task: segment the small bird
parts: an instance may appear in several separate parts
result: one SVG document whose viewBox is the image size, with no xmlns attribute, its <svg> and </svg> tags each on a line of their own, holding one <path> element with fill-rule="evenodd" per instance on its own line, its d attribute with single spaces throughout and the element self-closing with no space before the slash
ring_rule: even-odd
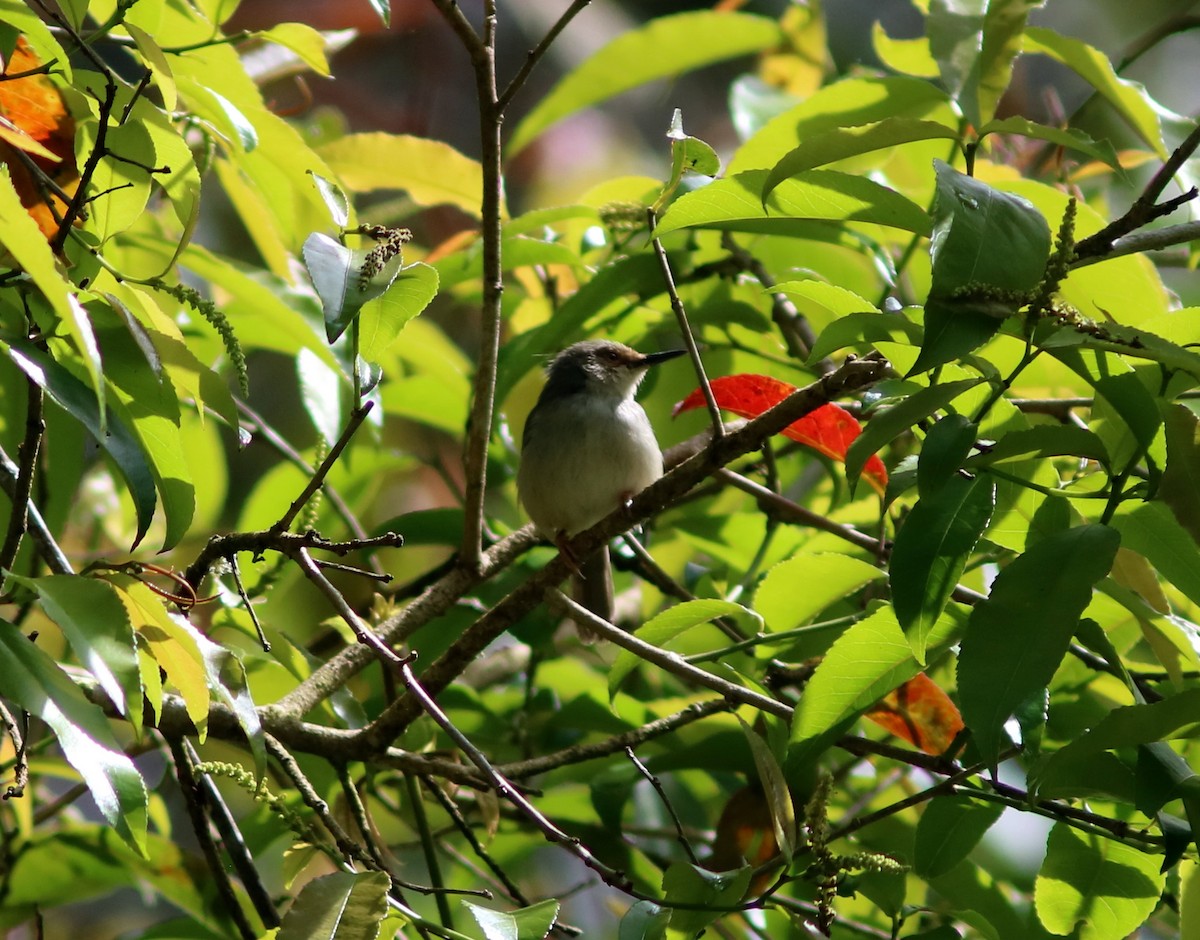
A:
<svg viewBox="0 0 1200 940">
<path fill-rule="evenodd" d="M 572 557 L 565 540 L 595 524 L 663 475 L 662 455 L 647 415 L 633 396 L 649 367 L 682 354 L 682 349 L 644 355 L 620 343 L 598 339 L 575 343 L 558 354 L 547 367 L 547 382 L 525 424 L 518 481 L 519 498 L 540 534 L 554 541 L 579 574 L 575 590 L 578 602 L 607 621 L 613 618 L 613 596 L 611 567 L 607 545 L 581 561 Z M 581 629 L 581 638 L 588 639 L 588 631 Z"/>
</svg>

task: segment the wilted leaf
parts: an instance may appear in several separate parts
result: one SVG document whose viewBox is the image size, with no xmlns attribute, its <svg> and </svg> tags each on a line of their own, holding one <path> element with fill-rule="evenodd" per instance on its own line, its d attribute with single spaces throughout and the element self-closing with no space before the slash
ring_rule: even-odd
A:
<svg viewBox="0 0 1200 940">
<path fill-rule="evenodd" d="M 943 754 L 963 728 L 963 721 L 957 708 L 942 689 L 922 672 L 889 693 L 863 715 L 891 733 L 927 753 L 935 756 Z"/>
</svg>

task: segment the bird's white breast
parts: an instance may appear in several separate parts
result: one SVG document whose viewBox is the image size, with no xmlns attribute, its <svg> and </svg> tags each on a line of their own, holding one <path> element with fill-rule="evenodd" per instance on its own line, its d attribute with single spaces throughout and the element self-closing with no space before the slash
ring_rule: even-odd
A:
<svg viewBox="0 0 1200 940">
<path fill-rule="evenodd" d="M 588 528 L 663 475 L 661 453 L 646 413 L 634 399 L 602 395 L 574 395 L 540 408 L 529 430 L 518 478 L 520 496 L 530 517 L 544 535 L 552 537 L 562 530 L 571 535 Z"/>
</svg>

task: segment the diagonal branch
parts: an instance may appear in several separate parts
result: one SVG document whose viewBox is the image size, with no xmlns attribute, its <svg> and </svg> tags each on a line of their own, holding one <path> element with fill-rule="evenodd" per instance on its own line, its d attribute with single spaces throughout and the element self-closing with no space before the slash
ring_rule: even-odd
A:
<svg viewBox="0 0 1200 940">
<path fill-rule="evenodd" d="M 575 16 L 590 4 L 591 0 L 573 0 L 572 4 L 563 13 L 550 28 L 540 42 L 528 54 L 525 61 L 497 99 L 497 111 L 502 114 L 516 93 L 522 88 L 533 69 L 548 50 L 550 46 Z"/>
</svg>

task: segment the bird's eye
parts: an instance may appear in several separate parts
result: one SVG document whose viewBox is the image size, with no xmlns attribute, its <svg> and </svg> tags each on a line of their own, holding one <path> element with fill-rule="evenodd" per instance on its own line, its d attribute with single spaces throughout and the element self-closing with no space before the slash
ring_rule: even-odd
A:
<svg viewBox="0 0 1200 940">
<path fill-rule="evenodd" d="M 619 354 L 615 349 L 606 348 L 601 351 L 601 356 L 606 360 L 613 363 L 619 362 L 621 358 Z"/>
</svg>

